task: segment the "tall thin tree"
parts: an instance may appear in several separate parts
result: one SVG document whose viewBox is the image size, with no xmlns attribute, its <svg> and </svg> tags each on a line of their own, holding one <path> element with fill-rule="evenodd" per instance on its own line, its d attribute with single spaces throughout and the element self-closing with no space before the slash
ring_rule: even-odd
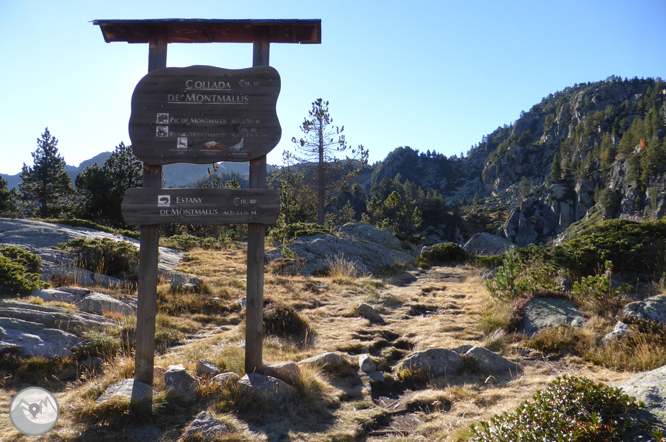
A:
<svg viewBox="0 0 666 442">
<path fill-rule="evenodd" d="M 312 107 L 299 129 L 304 133 L 301 139 L 292 138 L 295 148 L 294 160 L 312 171 L 305 176 L 311 179 L 317 190 L 317 223 L 323 226 L 325 219 L 325 210 L 327 196 L 344 182 L 359 173 L 363 165 L 367 164 L 368 156 L 367 150 L 361 145 L 354 149 L 347 146 L 343 127 L 334 126 L 328 108 L 329 102 L 319 98 L 312 103 Z"/>
</svg>

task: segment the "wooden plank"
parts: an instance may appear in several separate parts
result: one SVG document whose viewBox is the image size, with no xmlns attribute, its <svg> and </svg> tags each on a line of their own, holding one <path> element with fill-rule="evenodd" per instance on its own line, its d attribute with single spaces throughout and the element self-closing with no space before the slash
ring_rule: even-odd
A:
<svg viewBox="0 0 666 442">
<path fill-rule="evenodd" d="M 165 68 L 152 71 L 138 82 L 132 97 L 132 111 L 129 126 L 129 132 L 135 156 L 150 164 L 159 165 L 184 162 L 206 164 L 222 161 L 244 162 L 266 155 L 279 143 L 282 131 L 276 112 L 276 105 L 281 85 L 279 74 L 273 67 L 265 66 L 234 70 L 205 66 L 194 66 L 185 68 Z"/>
<path fill-rule="evenodd" d="M 247 373 L 257 372 L 261 373 L 263 369 L 263 296 L 264 274 L 265 238 L 265 226 L 251 223 L 248 227 L 247 278 L 246 333 L 245 360 L 245 368 Z M 270 44 L 269 30 L 265 28 L 257 28 L 253 48 L 253 66 L 269 65 Z M 250 161 L 249 185 L 251 189 L 258 189 L 266 187 L 266 156 Z"/>
<path fill-rule="evenodd" d="M 143 225 L 141 229 L 139 261 L 139 275 L 137 288 L 138 292 L 135 360 L 135 370 L 134 379 L 149 385 L 153 385 L 154 367 L 155 331 L 157 279 L 159 244 L 159 225 Z M 156 33 L 151 36 L 149 47 L 149 71 L 165 67 L 167 60 L 167 42 L 165 33 Z M 161 188 L 162 168 L 158 166 L 144 165 L 143 187 L 149 189 L 157 189 Z"/>
<path fill-rule="evenodd" d="M 270 31 L 267 37 L 269 43 L 286 43 L 317 44 L 321 43 L 321 19 L 303 20 L 290 19 L 284 20 L 237 20 L 215 19 L 150 19 L 148 20 L 94 20 L 93 24 L 99 26 L 107 43 L 112 42 L 147 43 L 151 32 L 158 28 L 167 31 L 167 43 L 210 43 L 215 42 L 238 43 L 253 43 L 255 39 L 255 27 L 267 27 Z"/>
<path fill-rule="evenodd" d="M 277 191 L 270 189 L 157 189 L 133 188 L 126 191 L 121 208 L 126 223 L 133 225 L 172 223 L 207 225 L 242 224 L 273 224 L 278 219 L 280 208 L 280 197 Z"/>
</svg>

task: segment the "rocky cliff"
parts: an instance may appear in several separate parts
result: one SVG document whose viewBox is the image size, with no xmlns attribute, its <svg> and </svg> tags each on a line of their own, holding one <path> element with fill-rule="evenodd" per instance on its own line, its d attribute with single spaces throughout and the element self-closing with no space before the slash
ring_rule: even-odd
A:
<svg viewBox="0 0 666 442">
<path fill-rule="evenodd" d="M 666 214 L 664 191 L 666 187 L 666 153 L 664 139 L 666 132 L 666 83 L 659 79 L 623 79 L 613 76 L 604 81 L 575 85 L 544 98 L 511 124 L 502 126 L 486 136 L 462 158 L 447 158 L 435 153 L 421 153 L 409 148 L 398 148 L 382 162 L 375 166 L 374 185 L 386 178 L 393 179 L 396 174 L 427 189 L 431 187 L 441 191 L 450 207 L 455 200 L 470 203 L 476 194 L 487 211 L 502 207 L 508 208 L 506 219 L 496 233 L 521 246 L 546 241 L 565 231 L 571 224 L 583 220 L 592 207 L 598 206 L 603 218 L 622 218 L 640 221 L 656 219 Z"/>
</svg>

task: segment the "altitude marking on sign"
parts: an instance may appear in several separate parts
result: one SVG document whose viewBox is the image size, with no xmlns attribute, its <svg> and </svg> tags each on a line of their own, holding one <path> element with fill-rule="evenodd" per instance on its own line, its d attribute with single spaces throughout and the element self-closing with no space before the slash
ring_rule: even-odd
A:
<svg viewBox="0 0 666 442">
<path fill-rule="evenodd" d="M 140 80 L 133 93 L 129 132 L 135 155 L 148 164 L 161 165 L 182 162 L 205 164 L 221 161 L 245 162 L 264 156 L 277 145 L 281 137 L 281 129 L 276 110 L 276 105 L 281 83 L 278 72 L 273 67 L 265 66 L 236 70 L 207 66 L 192 66 L 184 68 L 163 68 L 152 71 Z"/>
</svg>

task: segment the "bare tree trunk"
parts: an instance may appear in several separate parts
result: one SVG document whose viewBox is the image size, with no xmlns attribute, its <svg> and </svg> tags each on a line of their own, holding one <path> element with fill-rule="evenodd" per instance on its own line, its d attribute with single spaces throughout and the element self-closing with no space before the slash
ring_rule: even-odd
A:
<svg viewBox="0 0 666 442">
<path fill-rule="evenodd" d="M 317 216 L 319 225 L 324 225 L 325 215 L 324 211 L 325 195 L 325 188 L 324 163 L 324 147 L 323 130 L 323 126 L 324 125 L 320 124 L 319 131 L 319 150 L 318 179 L 318 214 Z"/>
</svg>

